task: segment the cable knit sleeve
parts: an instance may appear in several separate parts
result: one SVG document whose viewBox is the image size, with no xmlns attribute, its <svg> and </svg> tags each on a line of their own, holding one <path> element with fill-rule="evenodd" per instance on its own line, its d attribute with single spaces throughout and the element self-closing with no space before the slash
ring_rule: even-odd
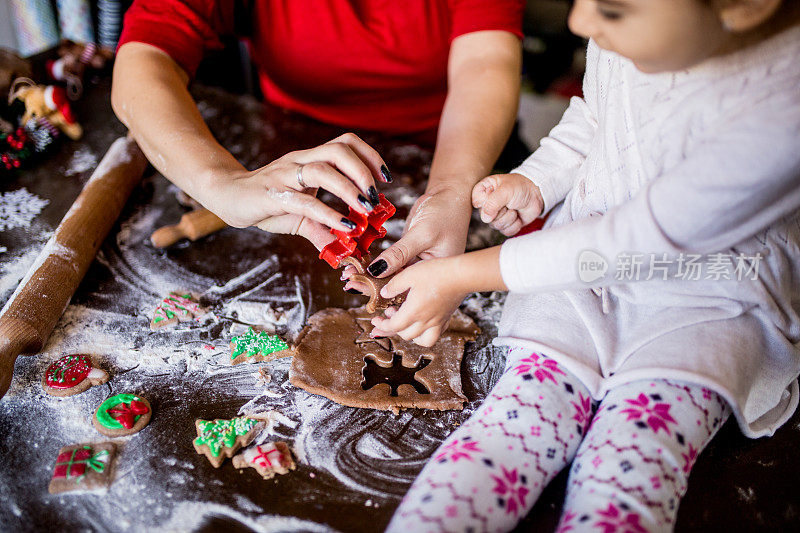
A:
<svg viewBox="0 0 800 533">
<path fill-rule="evenodd" d="M 587 69 L 583 82 L 583 98 L 572 97 L 568 108 L 560 121 L 540 143 L 540 147 L 517 168 L 512 171 L 528 178 L 540 188 L 544 202 L 543 215 L 564 199 L 573 185 L 576 172 L 584 160 L 597 128 L 596 99 L 597 79 L 601 65 L 598 60 L 600 53 L 596 44 L 591 40 L 587 49 Z"/>
<path fill-rule="evenodd" d="M 578 259 L 583 250 L 594 250 L 609 262 L 611 268 L 591 285 L 607 285 L 622 282 L 615 278 L 614 263 L 619 254 L 668 254 L 673 257 L 681 252 L 709 254 L 725 250 L 756 234 L 778 220 L 800 210 L 800 151 L 796 145 L 800 134 L 800 98 L 793 92 L 765 97 L 735 117 L 706 130 L 702 138 L 682 161 L 638 190 L 630 200 L 611 209 L 601 216 L 583 218 L 570 223 L 506 241 L 501 248 L 500 263 L 503 279 L 511 290 L 521 292 L 586 288 L 579 276 Z M 638 279 L 647 279 L 650 267 L 644 262 Z"/>
</svg>

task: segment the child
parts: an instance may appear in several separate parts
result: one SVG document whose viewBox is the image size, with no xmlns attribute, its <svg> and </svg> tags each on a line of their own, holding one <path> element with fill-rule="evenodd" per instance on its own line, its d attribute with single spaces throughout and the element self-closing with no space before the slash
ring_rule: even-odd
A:
<svg viewBox="0 0 800 533">
<path fill-rule="evenodd" d="M 382 291 L 387 298 L 411 288 L 405 304 L 390 316 L 375 318 L 376 335 L 396 333 L 426 346 L 436 341 L 451 312 L 470 291 L 509 290 L 496 344 L 509 346 L 505 373 L 473 416 L 443 443 L 417 478 L 390 523 L 388 531 L 494 531 L 511 529 L 529 511 L 551 478 L 572 462 L 560 531 L 671 531 L 693 462 L 732 411 L 747 437 L 772 435 L 797 407 L 800 363 L 800 136 L 800 3 L 793 0 L 577 0 L 570 15 L 570 29 L 590 39 L 583 99 L 573 99 L 561 122 L 530 158 L 512 174 L 486 177 L 472 192 L 483 219 L 510 236 L 539 215 L 550 213 L 544 229 L 492 248 L 455 257 L 423 261 L 398 274 Z"/>
</svg>

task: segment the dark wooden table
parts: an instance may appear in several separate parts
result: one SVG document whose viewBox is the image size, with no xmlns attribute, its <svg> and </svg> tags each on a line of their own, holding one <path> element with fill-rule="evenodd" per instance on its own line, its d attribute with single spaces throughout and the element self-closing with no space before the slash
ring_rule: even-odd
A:
<svg viewBox="0 0 800 533">
<path fill-rule="evenodd" d="M 485 331 L 477 341 L 468 346 L 462 367 L 463 386 L 470 401 L 463 412 L 404 411 L 401 415 L 343 407 L 288 385 L 288 359 L 264 365 L 272 379 L 266 385 L 255 380 L 256 365 L 222 365 L 231 335 L 250 324 L 271 325 L 291 339 L 311 313 L 329 306 L 358 306 L 363 298 L 343 293 L 337 273 L 317 259 L 314 247 L 296 237 L 272 236 L 254 229 L 238 230 L 229 228 L 200 241 L 157 251 L 146 240 L 155 228 L 176 222 L 184 210 L 175 200 L 175 188 L 151 170 L 126 207 L 42 355 L 18 359 L 13 386 L 0 405 L 0 531 L 53 530 L 137 531 L 146 530 L 381 531 L 407 488 L 440 441 L 473 411 L 498 377 L 503 365 L 503 352 L 490 346 L 504 296 L 497 294 L 472 295 L 463 307 Z M 796 451 L 800 418 L 796 415 L 774 438 L 749 442 L 730 422 L 699 460 L 679 514 L 678 530 L 716 530 L 797 529 L 800 524 L 800 497 L 794 485 L 800 474 Z M 108 85 L 94 87 L 76 107 L 87 133 L 80 143 L 65 143 L 56 154 L 14 181 L 0 184 L 1 192 L 25 188 L 50 202 L 30 227 L 0 232 L 2 283 L 0 300 L 5 301 L 92 172 L 84 162 L 99 158 L 124 128 L 110 112 Z M 105 494 L 48 495 L 47 486 L 58 449 L 69 444 L 104 440 L 91 426 L 92 411 L 111 392 L 137 392 L 150 399 L 155 413 L 149 426 L 139 434 L 122 440 L 113 487 Z M 195 87 L 200 108 L 216 137 L 251 169 L 289 151 L 314 146 L 340 133 L 337 129 L 211 89 Z M 265 482 L 252 470 L 238 471 L 228 462 L 216 470 L 192 448 L 195 418 L 229 418 L 246 404 L 249 409 L 276 409 L 294 423 L 274 426 L 272 435 L 290 443 L 299 459 L 297 471 Z M 62 400 L 44 395 L 39 382 L 44 367 L 59 354 L 77 351 L 97 353 L 113 376 L 108 384 Z M 364 135 L 385 157 L 397 180 L 382 190 L 397 206 L 400 220 L 422 188 L 431 154 L 413 145 Z M 161 332 L 149 332 L 148 316 L 167 289 L 186 288 L 202 294 L 216 319 Z M 553 482 L 519 529 L 551 532 L 558 519 L 566 478 L 564 473 Z M 499 242 L 499 236 L 473 223 L 472 249 Z M 390 238 L 399 238 L 402 222 L 389 224 Z"/>
</svg>

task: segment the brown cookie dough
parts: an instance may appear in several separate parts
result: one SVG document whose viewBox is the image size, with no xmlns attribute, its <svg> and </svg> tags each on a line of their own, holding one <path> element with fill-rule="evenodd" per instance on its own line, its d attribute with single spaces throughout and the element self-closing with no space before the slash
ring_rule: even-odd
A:
<svg viewBox="0 0 800 533">
<path fill-rule="evenodd" d="M 58 494 L 63 492 L 105 489 L 109 486 L 112 478 L 112 463 L 117 446 L 110 442 L 102 443 L 92 443 L 68 446 L 60 449 L 59 454 L 56 459 L 53 475 L 49 484 L 48 490 L 50 494 Z"/>
<path fill-rule="evenodd" d="M 313 393 L 322 395 L 344 405 L 397 411 L 402 408 L 415 407 L 440 410 L 461 409 L 466 400 L 461 387 L 460 365 L 465 343 L 474 339 L 480 330 L 469 317 L 458 311 L 447 330 L 433 347 L 425 348 L 398 338 L 390 338 L 390 350 L 385 349 L 376 343 L 356 342 L 365 334 L 358 320 L 368 314 L 364 308 L 349 310 L 329 308 L 318 312 L 310 318 L 298 341 L 290 373 L 290 383 Z"/>
<path fill-rule="evenodd" d="M 400 306 L 405 301 L 406 293 L 404 293 L 388 299 L 380 295 L 380 291 L 391 280 L 393 276 L 382 278 L 376 278 L 369 274 L 365 265 L 369 263 L 369 257 L 359 260 L 352 257 L 345 257 L 340 264 L 341 267 L 351 266 L 356 270 L 356 274 L 350 275 L 349 280 L 360 285 L 363 289 L 363 294 L 369 297 L 369 301 L 365 304 L 365 308 L 368 313 L 373 314 L 377 311 L 386 309 L 391 306 Z"/>
<path fill-rule="evenodd" d="M 252 418 L 241 417 L 230 419 L 218 419 L 211 421 L 198 419 L 195 423 L 198 437 L 192 441 L 197 454 L 204 454 L 215 468 L 219 468 L 226 458 L 231 457 L 240 449 L 250 444 L 258 435 L 265 426 L 267 422 Z"/>
<path fill-rule="evenodd" d="M 374 327 L 371 321 L 375 315 L 367 312 L 364 307 L 352 310 L 357 324 L 362 330 L 362 334 L 357 337 L 355 341 L 356 344 L 369 343 L 375 343 L 385 350 L 387 351 L 391 351 L 391 343 L 390 339 L 385 337 L 377 338 L 370 337 L 370 335 Z"/>
<path fill-rule="evenodd" d="M 108 373 L 98 367 L 91 356 L 83 354 L 64 355 L 49 365 L 42 377 L 42 385 L 45 392 L 50 395 L 61 397 L 69 396 L 81 393 L 96 385 L 100 385 L 107 382 L 109 378 Z"/>
<path fill-rule="evenodd" d="M 134 434 L 140 431 L 148 424 L 152 414 L 151 404 L 146 399 L 130 393 L 123 393 L 109 397 L 98 406 L 92 421 L 94 426 L 101 434 L 111 437 L 120 437 Z"/>
<path fill-rule="evenodd" d="M 232 463 L 234 467 L 239 469 L 249 467 L 253 468 L 265 479 L 269 479 L 277 475 L 283 475 L 296 468 L 296 466 L 288 446 L 285 442 L 279 441 L 275 442 L 268 442 L 261 445 L 254 445 L 242 450 L 242 452 L 232 458 Z"/>
<path fill-rule="evenodd" d="M 407 292 L 396 296 L 392 298 L 384 298 L 380 293 L 381 289 L 390 282 L 393 276 L 382 278 L 376 278 L 368 274 L 355 274 L 350 277 L 351 281 L 362 284 L 365 288 L 364 294 L 369 296 L 369 300 L 365 306 L 366 312 L 373 313 L 380 310 L 384 310 L 391 306 L 400 306 L 405 300 Z"/>
</svg>

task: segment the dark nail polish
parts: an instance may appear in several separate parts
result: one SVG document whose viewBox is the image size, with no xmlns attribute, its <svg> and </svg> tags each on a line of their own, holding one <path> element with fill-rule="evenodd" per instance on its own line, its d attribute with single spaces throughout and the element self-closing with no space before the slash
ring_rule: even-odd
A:
<svg viewBox="0 0 800 533">
<path fill-rule="evenodd" d="M 341 218 L 341 223 L 348 228 L 348 229 L 353 230 L 357 227 L 356 223 L 349 219 L 345 217 Z"/>
<path fill-rule="evenodd" d="M 358 201 L 366 210 L 371 211 L 374 209 L 374 205 L 365 197 L 363 195 L 359 194 L 357 198 Z"/>
<path fill-rule="evenodd" d="M 371 203 L 376 206 L 380 203 L 380 199 L 377 191 L 375 187 L 374 186 L 370 186 L 367 191 Z"/>
<path fill-rule="evenodd" d="M 358 290 L 354 288 L 349 288 L 345 291 L 351 294 L 362 294 L 361 291 Z"/>
<path fill-rule="evenodd" d="M 368 270 L 371 275 L 375 277 L 381 274 L 387 270 L 388 266 L 387 262 L 383 259 L 380 259 L 368 266 Z"/>
<path fill-rule="evenodd" d="M 380 171 L 383 178 L 386 183 L 390 183 L 394 180 L 387 166 L 385 164 L 381 166 Z"/>
<path fill-rule="evenodd" d="M 388 337 L 384 336 L 376 336 L 370 335 L 371 338 L 376 339 L 384 339 Z"/>
</svg>

